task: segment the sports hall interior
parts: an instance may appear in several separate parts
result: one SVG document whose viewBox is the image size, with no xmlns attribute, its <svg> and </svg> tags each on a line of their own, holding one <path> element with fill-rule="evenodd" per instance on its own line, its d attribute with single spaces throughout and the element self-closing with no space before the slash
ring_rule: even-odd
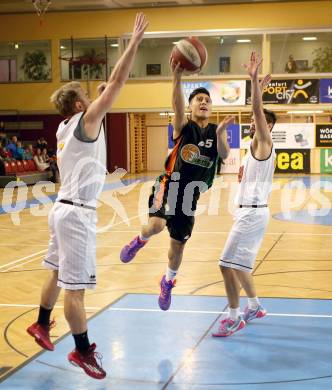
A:
<svg viewBox="0 0 332 390">
<path fill-rule="evenodd" d="M 140 0 L 93 1 L 53 0 L 45 14 L 38 17 L 31 1 L 0 1 L 0 114 L 1 130 L 8 137 L 17 136 L 23 143 L 35 145 L 43 137 L 51 150 L 56 150 L 56 130 L 61 119 L 50 102 L 50 96 L 57 88 L 72 80 L 80 81 L 94 99 L 98 84 L 106 79 L 128 43 L 136 13 L 143 10 L 149 21 L 148 30 L 139 50 L 130 77 L 105 120 L 108 177 L 98 205 L 97 260 L 97 289 L 87 292 L 85 301 L 89 320 L 89 332 L 100 347 L 109 376 L 98 383 L 68 364 L 65 357 L 72 347 L 69 329 L 63 313 L 63 294 L 53 310 L 57 325 L 52 334 L 57 347 L 54 353 L 42 351 L 26 333 L 26 327 L 36 318 L 42 284 L 48 273 L 40 264 L 47 250 L 49 236 L 47 215 L 55 200 L 59 184 L 38 182 L 49 178 L 36 174 L 34 167 L 18 162 L 5 162 L 1 178 L 0 240 L 0 388 L 7 389 L 167 389 L 332 389 L 332 289 L 331 285 L 332 267 L 332 138 L 322 136 L 325 130 L 332 134 L 332 1 L 234 1 L 182 0 L 153 2 Z M 130 265 L 121 263 L 119 256 L 121 248 L 135 236 L 147 219 L 147 200 L 155 179 L 163 170 L 169 147 L 168 133 L 173 113 L 171 102 L 172 82 L 169 61 L 170 52 L 177 41 L 191 35 L 199 37 L 208 49 L 208 62 L 199 74 L 183 77 L 188 89 L 202 82 L 227 85 L 226 99 L 214 106 L 211 122 L 217 123 L 230 113 L 236 118 L 231 159 L 222 166 L 212 188 L 201 196 L 193 235 L 187 244 L 169 312 L 161 312 L 158 307 L 159 281 L 166 267 L 169 238 L 167 230 L 151 240 Z M 273 187 L 270 199 L 271 219 L 253 271 L 258 293 L 268 310 L 268 318 L 249 326 L 228 340 L 212 339 L 211 333 L 227 308 L 226 293 L 218 265 L 218 260 L 232 225 L 233 201 L 240 161 L 246 150 L 245 130 L 251 119 L 251 109 L 246 92 L 249 79 L 243 66 L 253 49 L 263 56 L 262 76 L 267 73 L 284 85 L 312 83 L 305 102 L 296 103 L 287 95 L 280 98 L 275 89 L 270 92 L 279 102 L 268 102 L 265 106 L 277 114 L 281 135 Z M 41 55 L 39 75 L 29 73 L 29 56 L 33 53 Z M 296 59 L 296 73 L 289 73 L 285 68 L 291 54 Z"/>
</svg>

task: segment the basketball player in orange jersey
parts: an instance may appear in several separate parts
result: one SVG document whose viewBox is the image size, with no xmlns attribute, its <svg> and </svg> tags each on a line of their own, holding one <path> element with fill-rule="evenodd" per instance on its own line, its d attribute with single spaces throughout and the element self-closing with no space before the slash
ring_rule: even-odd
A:
<svg viewBox="0 0 332 390">
<path fill-rule="evenodd" d="M 175 115 L 173 136 L 175 147 L 165 162 L 165 171 L 157 179 L 149 199 L 149 220 L 147 226 L 142 226 L 140 235 L 136 237 L 122 249 L 120 256 L 121 260 L 126 263 L 131 261 L 139 250 L 145 245 L 152 236 L 158 234 L 167 226 L 170 236 L 170 246 L 168 254 L 168 264 L 165 275 L 163 275 L 160 285 L 161 290 L 158 302 L 161 310 L 168 310 L 171 303 L 171 291 L 175 284 L 175 278 L 181 263 L 186 242 L 190 238 L 194 224 L 194 216 L 200 193 L 206 191 L 212 184 L 215 174 L 218 156 L 225 160 L 229 153 L 226 126 L 233 121 L 234 117 L 228 117 L 218 125 L 209 123 L 209 118 L 211 114 L 212 102 L 208 91 L 204 88 L 197 88 L 190 94 L 189 101 L 190 119 L 188 120 L 185 114 L 185 104 L 181 87 L 181 78 L 184 70 L 180 68 L 180 63 L 176 63 L 172 59 L 171 66 L 173 74 L 173 87 L 172 104 Z"/>
<path fill-rule="evenodd" d="M 57 109 L 66 119 L 60 123 L 57 133 L 58 156 L 61 185 L 56 202 L 49 216 L 50 238 L 48 253 L 43 263 L 46 268 L 52 270 L 52 274 L 43 287 L 38 318 L 37 322 L 28 327 L 27 331 L 42 348 L 53 351 L 54 347 L 49 332 L 54 323 L 50 321 L 51 312 L 57 300 L 61 288 L 65 288 L 64 299 L 64 313 L 74 338 L 76 348 L 68 356 L 68 360 L 73 364 L 82 368 L 86 374 L 96 379 L 103 379 L 107 374 L 97 360 L 96 343 L 90 344 L 87 332 L 87 323 L 84 302 L 85 289 L 96 288 L 96 204 L 104 183 L 106 172 L 106 147 L 102 121 L 128 78 L 138 48 L 148 24 L 145 15 L 139 12 L 136 17 L 132 38 L 126 50 L 118 61 L 107 83 L 102 84 L 100 96 L 92 103 L 78 82 L 68 83 L 56 91 L 51 98 Z"/>
<path fill-rule="evenodd" d="M 218 337 L 226 337 L 243 328 L 246 323 L 256 318 L 260 318 L 266 316 L 266 311 L 260 304 L 253 281 L 252 272 L 255 260 L 263 239 L 269 219 L 268 197 L 271 191 L 276 157 L 272 141 L 271 131 L 277 119 L 273 112 L 263 109 L 262 92 L 264 88 L 271 80 L 270 75 L 266 76 L 260 85 L 258 77 L 258 70 L 262 62 L 254 51 L 251 55 L 249 64 L 245 66 L 251 79 L 251 88 L 253 116 L 251 122 L 250 133 L 252 140 L 248 151 L 241 164 L 239 176 L 239 187 L 235 199 L 235 203 L 238 207 L 235 213 L 235 220 L 220 258 L 219 264 L 223 277 L 229 305 L 229 313 L 221 322 L 218 331 L 212 335 Z M 243 318 L 240 313 L 239 302 L 240 285 L 245 291 L 248 298 L 248 306 L 245 308 Z"/>
</svg>

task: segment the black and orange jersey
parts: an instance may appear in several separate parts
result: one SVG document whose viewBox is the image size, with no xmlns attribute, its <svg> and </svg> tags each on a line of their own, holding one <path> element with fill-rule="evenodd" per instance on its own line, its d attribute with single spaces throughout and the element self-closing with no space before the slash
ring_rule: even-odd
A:
<svg viewBox="0 0 332 390">
<path fill-rule="evenodd" d="M 201 128 L 196 122 L 189 120 L 182 130 L 181 134 L 175 141 L 175 146 L 165 162 L 165 172 L 159 178 L 160 181 L 167 182 L 173 173 L 177 171 L 180 175 L 179 180 L 180 188 L 193 181 L 201 181 L 206 183 L 209 189 L 211 186 L 215 175 L 217 159 L 218 157 L 216 131 L 217 125 L 209 123 L 206 128 Z"/>
</svg>

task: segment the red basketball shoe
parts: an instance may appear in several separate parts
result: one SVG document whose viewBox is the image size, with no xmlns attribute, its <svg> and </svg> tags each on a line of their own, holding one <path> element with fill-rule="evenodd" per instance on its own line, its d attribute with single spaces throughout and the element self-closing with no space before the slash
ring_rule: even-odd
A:
<svg viewBox="0 0 332 390">
<path fill-rule="evenodd" d="M 71 364 L 81 367 L 85 372 L 89 376 L 96 379 L 102 379 L 106 377 L 106 372 L 102 369 L 101 363 L 102 355 L 96 352 L 95 351 L 96 347 L 96 343 L 92 343 L 86 353 L 81 353 L 75 349 L 68 354 L 68 359 Z M 96 359 L 96 357 L 100 361 L 99 365 Z"/>
</svg>

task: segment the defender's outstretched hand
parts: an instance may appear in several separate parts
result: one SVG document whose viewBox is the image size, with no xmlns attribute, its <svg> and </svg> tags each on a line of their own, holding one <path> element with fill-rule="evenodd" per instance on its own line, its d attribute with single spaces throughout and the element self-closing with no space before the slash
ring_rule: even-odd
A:
<svg viewBox="0 0 332 390">
<path fill-rule="evenodd" d="M 146 16 L 142 13 L 138 13 L 136 16 L 136 18 L 134 26 L 132 38 L 131 37 L 132 41 L 138 44 L 142 41 L 144 34 L 145 31 L 148 26 L 149 22 L 147 21 Z"/>
<path fill-rule="evenodd" d="M 264 90 L 266 86 L 268 86 L 272 79 L 271 75 L 269 74 L 267 74 L 260 82 L 260 87 L 262 94 Z"/>
<path fill-rule="evenodd" d="M 256 52 L 252 52 L 251 55 L 249 64 L 243 64 L 244 67 L 247 71 L 250 77 L 253 78 L 257 77 L 258 73 L 258 70 L 263 60 L 260 57 Z"/>
</svg>

